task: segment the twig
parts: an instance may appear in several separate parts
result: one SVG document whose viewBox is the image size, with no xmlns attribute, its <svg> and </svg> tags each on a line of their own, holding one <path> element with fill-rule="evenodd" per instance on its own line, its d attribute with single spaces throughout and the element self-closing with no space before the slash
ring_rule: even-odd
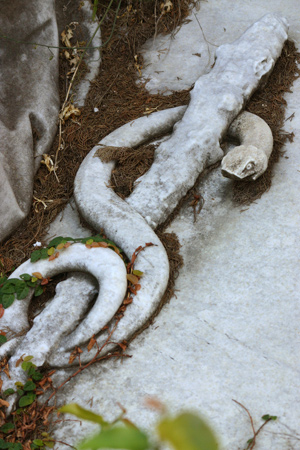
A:
<svg viewBox="0 0 300 450">
<path fill-rule="evenodd" d="M 256 436 L 257 434 L 255 430 L 252 417 L 249 411 L 244 405 L 237 401 L 233 399 L 231 400 L 233 401 L 243 408 L 247 413 L 249 417 L 253 433 L 253 439 L 249 448 L 249 450 L 252 450 L 254 448 Z"/>
<path fill-rule="evenodd" d="M 62 443 L 62 444 L 72 448 L 76 450 L 78 449 L 76 447 L 69 444 L 65 442 L 61 441 L 55 440 L 55 443 Z"/>
<path fill-rule="evenodd" d="M 201 31 L 204 39 L 207 45 L 208 52 L 209 58 L 206 67 L 210 64 L 211 56 L 210 47 L 209 49 L 209 44 L 213 46 L 218 47 L 217 45 L 212 43 L 206 39 L 203 29 L 199 20 L 196 14 L 193 11 L 194 17 L 195 17 L 197 21 Z"/>
<path fill-rule="evenodd" d="M 104 348 L 110 341 L 111 337 L 116 329 L 119 322 L 119 320 L 117 320 L 114 327 L 110 333 L 109 334 L 103 345 L 98 349 L 94 357 L 87 363 L 83 366 L 79 367 L 77 371 L 72 374 L 64 381 L 63 381 L 59 387 L 55 389 L 46 401 L 42 407 L 41 411 L 45 408 L 53 396 L 67 383 L 73 378 L 76 376 L 88 367 L 94 363 L 106 359 L 117 356 L 119 356 L 119 352 L 113 353 L 109 355 L 105 355 L 99 358 L 98 357 L 101 352 Z"/>
</svg>

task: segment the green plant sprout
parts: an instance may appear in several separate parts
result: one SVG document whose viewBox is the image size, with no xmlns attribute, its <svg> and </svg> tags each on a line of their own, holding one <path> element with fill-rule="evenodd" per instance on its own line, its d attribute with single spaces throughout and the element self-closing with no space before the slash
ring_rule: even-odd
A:
<svg viewBox="0 0 300 450">
<path fill-rule="evenodd" d="M 122 413 L 115 421 L 108 422 L 101 416 L 83 408 L 77 404 L 73 403 L 62 407 L 59 411 L 63 413 L 68 413 L 74 415 L 80 419 L 89 421 L 98 424 L 101 428 L 98 433 L 79 444 L 78 450 L 118 449 L 139 450 L 159 450 L 161 442 L 166 442 L 176 450 L 219 450 L 219 445 L 215 433 L 199 415 L 189 412 L 183 412 L 173 417 L 169 415 L 165 415 L 161 418 L 156 427 L 156 431 L 159 440 L 159 444 L 153 444 L 153 439 L 131 422 L 125 415 L 125 409 Z"/>
</svg>

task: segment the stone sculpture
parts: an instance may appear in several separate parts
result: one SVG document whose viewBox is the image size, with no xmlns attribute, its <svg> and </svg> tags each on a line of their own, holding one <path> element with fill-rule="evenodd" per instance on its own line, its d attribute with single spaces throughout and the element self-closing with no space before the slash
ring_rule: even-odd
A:
<svg viewBox="0 0 300 450">
<path fill-rule="evenodd" d="M 254 181 L 263 174 L 267 168 L 269 158 L 273 148 L 273 138 L 271 130 L 264 120 L 248 112 L 243 112 L 238 117 L 231 125 L 228 130 L 228 134 L 239 139 L 241 145 L 231 150 L 222 160 L 221 169 L 224 176 L 231 178 L 240 180 L 250 178 Z"/>
<path fill-rule="evenodd" d="M 28 215 L 32 201 L 34 175 L 39 167 L 43 154 L 47 154 L 56 134 L 60 104 L 58 88 L 58 57 L 59 35 L 68 23 L 80 20 L 80 28 L 87 43 L 93 35 L 92 49 L 85 52 L 85 62 L 90 69 L 77 86 L 78 92 L 72 91 L 72 95 L 78 107 L 83 105 L 92 79 L 97 75 L 100 62 L 100 54 L 101 38 L 97 22 L 93 22 L 91 6 L 87 0 L 83 2 L 73 1 L 71 6 L 66 6 L 64 1 L 60 0 L 30 1 L 32 2 L 2 0 L 0 12 L 0 63 L 1 70 L 0 87 L 0 190 L 1 194 L 0 211 L 0 242 L 13 232 Z M 59 31 L 57 26 L 56 10 L 59 18 Z M 25 43 L 37 43 L 42 45 L 30 45 Z"/>
<path fill-rule="evenodd" d="M 105 138 L 90 153 L 81 165 L 75 180 L 75 201 L 83 217 L 96 229 L 105 229 L 106 234 L 130 256 L 139 246 L 149 242 L 155 244 L 139 254 L 134 267 L 144 273 L 141 289 L 127 309 L 114 334 L 114 341 L 118 342 L 131 336 L 154 312 L 167 285 L 169 270 L 167 255 L 153 229 L 167 218 L 182 197 L 195 182 L 200 171 L 224 157 L 219 142 L 234 119 L 240 112 L 245 102 L 257 87 L 261 79 L 270 73 L 287 37 L 287 25 L 286 20 L 270 13 L 247 30 L 237 41 L 220 47 L 217 52 L 217 58 L 212 72 L 198 79 L 191 93 L 191 101 L 188 107 L 180 107 L 158 112 L 125 125 Z M 59 367 L 67 364 L 72 347 L 87 342 L 91 335 L 98 335 L 98 346 L 106 340 L 107 334 L 98 332 L 112 317 L 110 308 L 102 312 L 100 325 L 91 323 L 86 334 L 81 325 L 73 332 L 74 325 L 68 319 L 63 332 L 69 336 L 52 339 L 51 331 L 45 335 L 43 344 L 36 349 L 31 343 L 38 334 L 39 322 L 47 312 L 47 307 L 30 330 L 30 339 L 16 338 L 3 345 L 0 351 L 0 355 L 13 355 L 10 364 L 12 380 L 4 379 L 5 389 L 17 379 L 22 379 L 22 375 L 12 362 L 25 353 Z M 100 146 L 125 146 L 135 147 L 162 134 L 171 131 L 173 126 L 173 133 L 157 147 L 154 162 L 148 173 L 139 179 L 133 192 L 124 202 L 108 186 L 114 162 L 104 163 L 96 156 Z M 78 294 L 70 294 L 70 280 L 60 283 L 57 295 L 71 308 L 84 290 L 88 300 L 94 293 L 95 285 L 89 281 L 73 278 Z M 6 311 L 1 321 L 1 327 L 8 326 L 18 333 L 27 324 L 26 311 L 29 299 L 22 302 L 16 302 Z M 60 271 L 58 259 L 41 263 L 25 263 L 11 276 L 15 277 L 26 270 L 30 273 L 40 271 L 45 275 Z M 240 134 L 243 146 L 250 145 L 250 150 L 257 153 L 258 142 L 249 140 L 244 125 L 255 118 L 245 113 L 231 125 L 231 132 Z M 72 248 L 63 249 L 63 263 L 59 264 L 66 270 L 98 271 L 93 267 L 88 267 L 73 258 Z M 239 168 L 231 168 L 225 157 L 223 167 L 226 174 L 241 176 Z M 262 150 L 267 158 L 271 143 L 270 131 L 266 130 L 267 144 Z M 245 168 L 249 176 L 256 177 L 259 172 L 253 172 L 247 159 Z M 82 362 L 92 358 L 95 351 L 81 353 Z M 16 311 L 20 309 L 19 320 L 15 322 L 12 318 Z M 78 307 L 79 312 L 75 312 L 77 322 L 82 310 Z M 99 258 L 106 257 L 103 252 L 99 252 Z M 123 286 L 125 282 L 120 279 L 118 283 Z M 84 323 L 89 322 L 90 314 Z M 99 300 L 102 295 L 100 286 Z M 54 323 L 60 319 L 53 318 Z M 95 310 L 99 306 L 96 301 Z M 96 254 L 100 249 L 94 249 Z"/>
<path fill-rule="evenodd" d="M 9 235 L 22 221 L 28 214 L 31 204 L 33 188 L 33 177 L 40 163 L 42 155 L 48 151 L 56 132 L 59 107 L 58 82 L 58 48 L 52 48 L 51 53 L 47 47 L 40 47 L 36 48 L 32 45 L 27 45 L 22 42 L 38 42 L 45 45 L 58 46 L 58 34 L 54 8 L 55 0 L 32 0 L 32 2 L 1 0 L 0 21 L 1 35 L 16 40 L 0 39 L 0 64 L 1 68 L 0 89 L 0 134 L 1 138 L 0 159 L 0 190 L 1 194 L 0 211 L 0 242 Z"/>
</svg>

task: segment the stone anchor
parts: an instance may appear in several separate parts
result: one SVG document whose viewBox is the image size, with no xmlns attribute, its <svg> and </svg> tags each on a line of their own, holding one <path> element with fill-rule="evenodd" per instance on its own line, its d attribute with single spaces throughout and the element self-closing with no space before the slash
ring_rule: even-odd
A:
<svg viewBox="0 0 300 450">
<path fill-rule="evenodd" d="M 133 335 L 154 312 L 166 288 L 169 274 L 169 262 L 163 246 L 153 230 L 168 217 L 180 200 L 193 185 L 204 168 L 222 159 L 223 153 L 219 143 L 228 130 L 240 138 L 241 146 L 234 149 L 222 160 L 223 175 L 241 179 L 248 177 L 255 179 L 264 172 L 272 147 L 272 134 L 261 120 L 249 113 L 243 113 L 238 117 L 246 101 L 258 86 L 261 80 L 270 74 L 287 38 L 287 24 L 285 19 L 270 13 L 254 24 L 235 42 L 220 46 L 216 53 L 216 62 L 210 73 L 199 78 L 191 92 L 191 101 L 187 108 L 180 107 L 158 112 L 125 125 L 102 140 L 98 146 L 94 147 L 82 163 L 75 180 L 75 202 L 82 216 L 96 229 L 104 229 L 106 234 L 130 257 L 139 246 L 149 242 L 155 244 L 139 254 L 134 268 L 143 272 L 142 287 L 128 307 L 114 334 L 114 341 L 119 342 Z M 45 362 L 57 367 L 62 367 L 68 364 L 70 352 L 77 345 L 84 345 L 94 333 L 97 337 L 99 347 L 107 340 L 106 332 L 99 333 L 104 323 L 108 323 L 120 303 L 126 280 L 123 263 L 107 253 L 108 249 L 93 249 L 93 256 L 76 257 L 85 247 L 80 244 L 76 244 L 62 251 L 61 257 L 53 261 L 45 261 L 34 263 L 26 262 L 11 276 L 15 278 L 24 272 L 31 273 L 38 271 L 47 276 L 64 271 L 79 271 L 93 273 L 100 285 L 100 292 L 95 303 L 81 325 L 75 328 L 95 292 L 95 284 L 88 278 L 76 275 L 58 285 L 57 292 L 53 302 L 63 301 L 65 314 L 63 321 L 58 314 L 52 316 L 51 325 L 39 342 L 41 326 L 46 327 L 47 308 L 51 308 L 51 303 L 35 320 L 27 336 L 13 338 L 1 347 L 0 356 L 11 355 L 10 364 L 11 379 L 3 379 L 3 389 L 13 386 L 15 381 L 24 381 L 24 372 L 14 363 L 22 354 L 33 355 L 38 364 Z M 124 202 L 108 186 L 114 162 L 104 163 L 95 155 L 100 146 L 117 146 L 135 147 L 173 129 L 171 136 L 162 141 L 156 150 L 154 163 L 148 172 L 139 179 L 133 192 Z M 16 333 L 28 328 L 27 311 L 31 296 L 22 301 L 16 301 L 6 311 L 0 323 L 1 328 L 8 327 Z M 115 289 L 118 293 L 106 291 L 105 278 L 112 268 L 116 280 Z M 81 362 L 89 361 L 97 350 L 81 354 Z M 252 135 L 253 128 L 258 131 L 258 137 L 249 136 L 249 128 Z M 11 408 L 16 399 L 11 396 Z M 110 351 L 112 347 L 108 346 L 105 351 Z"/>
</svg>

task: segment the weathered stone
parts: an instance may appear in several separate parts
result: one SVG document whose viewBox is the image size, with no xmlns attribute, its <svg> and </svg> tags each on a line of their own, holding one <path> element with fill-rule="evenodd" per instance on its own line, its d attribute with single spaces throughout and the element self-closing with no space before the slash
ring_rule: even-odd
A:
<svg viewBox="0 0 300 450">
<path fill-rule="evenodd" d="M 0 84 L 0 134 L 1 138 L 0 151 L 0 191 L 1 195 L 0 212 L 0 241 L 10 234 L 21 222 L 27 215 L 31 204 L 33 185 L 33 176 L 39 165 L 42 153 L 47 153 L 56 132 L 59 106 L 58 87 L 58 48 L 47 49 L 47 45 L 58 47 L 58 37 L 54 6 L 54 0 L 33 0 L 29 3 L 21 0 L 1 0 L 0 23 L 1 35 L 7 37 L 0 40 L 1 75 Z M 46 45 L 35 47 L 35 43 Z"/>
<path fill-rule="evenodd" d="M 231 125 L 227 134 L 239 139 L 240 145 L 231 150 L 222 160 L 222 174 L 228 178 L 239 179 L 250 179 L 255 180 L 261 176 L 266 170 L 268 165 L 268 161 L 273 149 L 273 138 L 271 130 L 264 120 L 257 116 L 248 112 L 243 112 L 238 117 Z"/>
</svg>

